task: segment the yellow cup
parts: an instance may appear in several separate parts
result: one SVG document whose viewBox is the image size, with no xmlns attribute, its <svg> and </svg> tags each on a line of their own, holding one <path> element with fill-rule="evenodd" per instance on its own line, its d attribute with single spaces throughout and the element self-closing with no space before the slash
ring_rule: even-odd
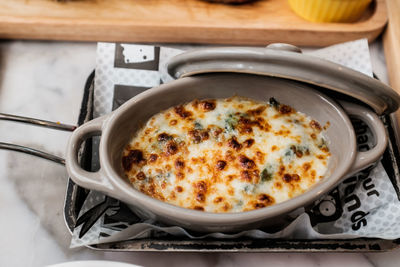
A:
<svg viewBox="0 0 400 267">
<path fill-rule="evenodd" d="M 365 10 L 371 2 L 371 0 L 288 0 L 291 7 L 294 12 L 301 17 L 307 20 L 314 22 L 353 22 L 359 19 Z"/>
</svg>

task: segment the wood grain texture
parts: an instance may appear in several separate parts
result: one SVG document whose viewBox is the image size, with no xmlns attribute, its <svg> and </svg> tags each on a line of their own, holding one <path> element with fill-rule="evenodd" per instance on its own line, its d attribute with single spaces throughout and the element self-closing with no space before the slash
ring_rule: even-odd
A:
<svg viewBox="0 0 400 267">
<path fill-rule="evenodd" d="M 370 41 L 377 37 L 385 25 L 387 19 L 384 0 L 378 0 L 371 6 L 362 19 L 355 23 L 310 23 L 292 13 L 286 0 L 260 0 L 250 4 L 229 6 L 197 0 L 86 0 L 59 2 L 52 0 L 0 0 L 0 38 L 46 39 L 59 40 L 100 41 L 147 42 L 180 43 L 206 43 L 263 45 L 273 42 L 286 42 L 298 45 L 325 46 L 335 43 L 367 37 Z"/>
<path fill-rule="evenodd" d="M 400 6 L 400 0 L 386 0 L 388 16 L 389 21 L 383 36 L 383 43 L 386 61 L 390 85 L 396 92 L 400 94 L 400 77 L 399 73 L 400 67 Z M 399 135 L 400 115 L 400 111 L 398 110 L 395 115 L 397 122 L 397 130 Z"/>
<path fill-rule="evenodd" d="M 384 42 L 384 49 L 388 71 L 389 78 L 391 86 L 400 94 L 400 77 L 399 73 L 400 67 L 400 1 L 396 0 L 387 0 L 388 12 L 389 22 L 385 31 L 383 40 Z"/>
</svg>

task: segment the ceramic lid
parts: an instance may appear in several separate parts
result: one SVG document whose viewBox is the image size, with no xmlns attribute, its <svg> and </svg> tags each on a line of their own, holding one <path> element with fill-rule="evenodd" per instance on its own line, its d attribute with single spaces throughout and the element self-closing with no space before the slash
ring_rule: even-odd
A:
<svg viewBox="0 0 400 267">
<path fill-rule="evenodd" d="M 245 47 L 224 47 L 197 49 L 186 52 L 172 58 L 168 65 L 168 73 L 175 78 L 215 72 L 231 72 L 246 73 L 276 77 L 299 81 L 318 86 L 323 89 L 327 89 L 336 96 L 340 95 L 349 96 L 358 100 L 368 105 L 379 115 L 391 113 L 398 109 L 400 101 L 400 96 L 390 87 L 375 79 L 356 71 L 335 63 L 316 57 L 302 54 L 300 49 L 294 46 L 286 44 L 272 44 L 265 48 Z"/>
</svg>

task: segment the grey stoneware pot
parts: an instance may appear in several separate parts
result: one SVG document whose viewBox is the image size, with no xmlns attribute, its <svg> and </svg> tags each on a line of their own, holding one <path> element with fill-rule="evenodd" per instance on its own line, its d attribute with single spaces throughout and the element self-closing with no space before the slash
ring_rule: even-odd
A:
<svg viewBox="0 0 400 267">
<path fill-rule="evenodd" d="M 131 99 L 112 113 L 88 122 L 74 131 L 69 141 L 66 156 L 66 164 L 67 170 L 73 181 L 83 187 L 100 191 L 110 196 L 129 204 L 132 209 L 141 216 L 158 220 L 167 224 L 181 226 L 192 230 L 204 232 L 230 232 L 261 227 L 270 229 L 285 218 L 291 211 L 309 204 L 334 188 L 343 178 L 356 172 L 377 161 L 383 153 L 387 144 L 387 137 L 384 126 L 374 111 L 367 107 L 344 102 L 340 104 L 310 86 L 286 79 L 246 73 L 236 73 L 210 73 L 184 77 L 163 85 L 148 90 Z M 170 107 L 197 99 L 218 98 L 226 98 L 234 95 L 247 97 L 260 101 L 266 101 L 272 97 L 315 119 L 323 125 L 329 121 L 330 125 L 325 134 L 331 153 L 326 177 L 306 192 L 290 200 L 271 206 L 251 211 L 232 213 L 210 213 L 178 207 L 150 197 L 134 189 L 124 176 L 121 161 L 122 151 L 133 135 L 151 116 Z M 78 160 L 79 149 L 83 141 L 90 136 L 101 134 L 99 151 L 100 169 L 96 172 L 87 172 L 80 167 Z M 371 129 L 376 141 L 374 148 L 366 152 L 357 152 L 355 133 L 347 114 L 358 117 L 368 124 Z M 392 109 L 397 109 L 396 96 L 390 105 Z"/>
</svg>

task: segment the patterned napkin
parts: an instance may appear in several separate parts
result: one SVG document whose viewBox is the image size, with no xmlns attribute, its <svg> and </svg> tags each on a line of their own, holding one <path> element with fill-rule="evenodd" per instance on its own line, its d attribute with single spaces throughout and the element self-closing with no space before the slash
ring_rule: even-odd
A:
<svg viewBox="0 0 400 267">
<path fill-rule="evenodd" d="M 392 151 L 388 149 L 380 162 L 345 180 L 328 194 L 308 207 L 300 208 L 289 215 L 293 218 L 283 230 L 271 234 L 261 229 L 256 229 L 233 234 L 214 233 L 206 235 L 189 231 L 177 226 L 167 226 L 151 220 L 143 220 L 125 204 L 95 191 L 90 191 L 80 212 L 71 243 L 71 247 L 141 238 L 160 238 L 170 235 L 191 238 L 236 238 L 240 237 L 261 238 L 310 239 L 373 237 L 388 239 L 400 238 L 400 206 L 398 190 L 395 180 L 399 178 L 398 171 L 393 166 L 394 157 Z M 170 58 L 192 47 L 163 47 L 146 45 L 111 43 L 98 43 L 94 98 L 94 118 L 106 114 L 117 108 L 133 96 L 150 88 L 172 80 L 166 70 L 166 64 Z M 372 77 L 372 71 L 367 40 L 363 40 L 340 44 L 317 50 L 306 50 L 305 53 L 332 61 L 354 69 Z M 356 119 L 352 120 L 357 136 L 359 150 L 367 150 L 374 145 L 374 137 L 365 123 Z M 384 123 L 388 118 L 382 118 Z M 99 165 L 94 161 L 93 166 Z"/>
</svg>

